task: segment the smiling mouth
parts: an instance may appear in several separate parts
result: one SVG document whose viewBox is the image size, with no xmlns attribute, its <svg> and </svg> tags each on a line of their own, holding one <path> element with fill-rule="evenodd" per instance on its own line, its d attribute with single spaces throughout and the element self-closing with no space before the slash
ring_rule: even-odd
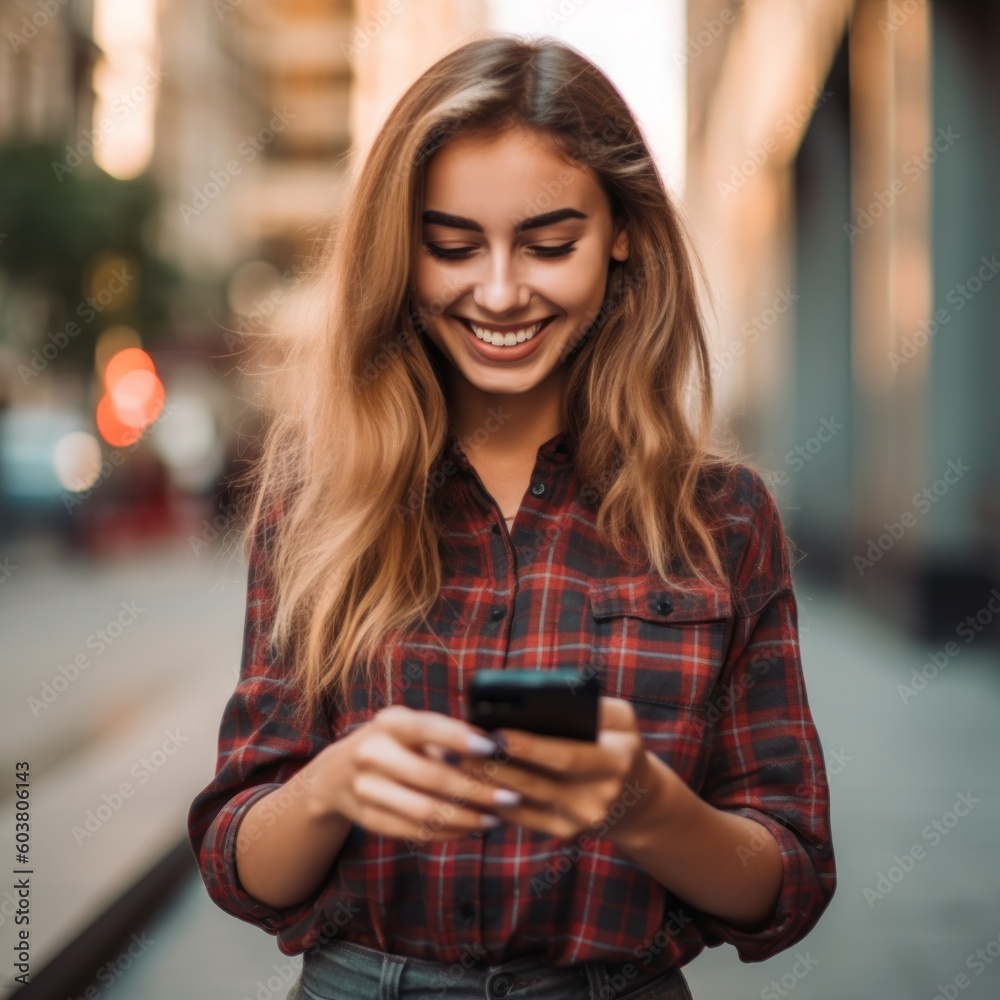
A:
<svg viewBox="0 0 1000 1000">
<path fill-rule="evenodd" d="M 551 316 L 534 323 L 515 330 L 499 331 L 475 323 L 464 317 L 455 317 L 480 340 L 493 346 L 513 346 L 531 339 L 551 322 L 555 317 Z"/>
</svg>

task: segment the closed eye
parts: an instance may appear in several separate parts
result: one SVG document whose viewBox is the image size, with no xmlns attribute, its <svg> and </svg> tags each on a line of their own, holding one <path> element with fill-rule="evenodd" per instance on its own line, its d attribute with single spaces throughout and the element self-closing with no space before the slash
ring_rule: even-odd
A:
<svg viewBox="0 0 1000 1000">
<path fill-rule="evenodd" d="M 466 260 L 476 248 L 472 247 L 444 248 L 430 241 L 423 241 L 423 247 L 429 255 L 438 259 L 449 260 Z M 572 240 L 554 247 L 534 246 L 527 248 L 536 256 L 549 259 L 565 256 L 575 250 L 576 240 Z"/>
</svg>

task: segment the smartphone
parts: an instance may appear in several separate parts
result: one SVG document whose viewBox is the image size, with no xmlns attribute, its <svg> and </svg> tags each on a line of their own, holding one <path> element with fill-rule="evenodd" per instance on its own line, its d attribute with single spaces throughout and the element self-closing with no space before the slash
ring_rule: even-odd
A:
<svg viewBox="0 0 1000 1000">
<path fill-rule="evenodd" d="M 595 742 L 597 738 L 600 686 L 595 676 L 584 676 L 572 668 L 556 668 L 548 670 L 514 669 L 483 669 L 475 671 L 468 692 L 469 722 L 487 731 L 501 728 L 519 729 L 543 735 Z"/>
</svg>

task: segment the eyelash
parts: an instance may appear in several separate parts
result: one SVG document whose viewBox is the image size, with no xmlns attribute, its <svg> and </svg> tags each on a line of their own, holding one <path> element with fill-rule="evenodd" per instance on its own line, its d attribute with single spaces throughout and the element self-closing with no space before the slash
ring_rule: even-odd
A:
<svg viewBox="0 0 1000 1000">
<path fill-rule="evenodd" d="M 457 248 L 449 250 L 426 240 L 423 244 L 424 250 L 432 257 L 443 260 L 467 260 L 469 253 L 475 248 Z M 537 247 L 531 248 L 536 256 L 545 259 L 552 259 L 565 256 L 575 251 L 576 240 L 572 240 L 555 247 Z"/>
</svg>

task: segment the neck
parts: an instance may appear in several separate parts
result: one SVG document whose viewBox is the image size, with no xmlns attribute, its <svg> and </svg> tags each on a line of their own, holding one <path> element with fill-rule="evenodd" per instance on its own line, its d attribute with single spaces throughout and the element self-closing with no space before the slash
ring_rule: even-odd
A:
<svg viewBox="0 0 1000 1000">
<path fill-rule="evenodd" d="M 453 370 L 449 390 L 450 422 L 454 433 L 470 458 L 476 455 L 505 463 L 517 462 L 527 456 L 533 460 L 539 446 L 564 429 L 563 408 L 563 368 L 554 371 L 550 378 L 522 393 L 489 393 L 481 391 Z"/>
</svg>

